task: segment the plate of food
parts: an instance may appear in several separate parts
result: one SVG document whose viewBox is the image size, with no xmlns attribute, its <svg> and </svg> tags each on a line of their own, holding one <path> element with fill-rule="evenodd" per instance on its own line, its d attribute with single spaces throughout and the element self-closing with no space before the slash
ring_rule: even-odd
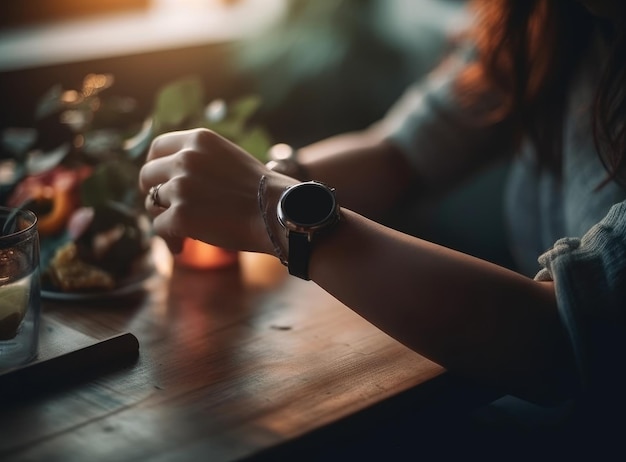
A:
<svg viewBox="0 0 626 462">
<path fill-rule="evenodd" d="M 159 272 L 158 258 L 162 264 L 165 243 L 160 239 L 150 235 L 150 227 L 144 217 L 126 213 L 119 209 L 113 208 L 107 211 L 101 210 L 96 213 L 86 211 L 84 217 L 77 217 L 76 221 L 84 220 L 84 224 L 71 223 L 69 228 L 81 229 L 70 234 L 71 238 L 60 241 L 42 239 L 42 297 L 46 299 L 69 301 L 97 300 L 130 295 L 143 289 L 147 280 Z"/>
<path fill-rule="evenodd" d="M 66 245 L 59 250 L 57 259 L 46 268 L 43 274 L 41 295 L 44 299 L 64 301 L 77 301 L 100 300 L 131 295 L 139 292 L 144 289 L 147 280 L 157 273 L 150 250 L 146 251 L 145 255 L 137 258 L 137 263 L 122 277 L 117 276 L 103 269 L 75 258 L 75 247 L 71 245 Z"/>
<path fill-rule="evenodd" d="M 100 300 L 112 298 L 117 298 L 132 295 L 137 293 L 144 289 L 146 280 L 152 276 L 154 272 L 147 272 L 129 280 L 121 282 L 112 289 L 80 292 L 70 292 L 60 291 L 50 287 L 47 289 L 42 288 L 41 293 L 42 298 L 51 300 L 66 301 L 81 301 Z"/>
<path fill-rule="evenodd" d="M 71 254 L 73 245 L 69 245 L 58 252 L 59 260 L 47 267 L 43 272 L 41 296 L 45 299 L 63 301 L 92 301 L 123 297 L 135 294 L 145 289 L 149 280 L 154 277 L 168 277 L 171 272 L 173 261 L 173 257 L 164 241 L 155 236 L 150 239 L 150 246 L 141 255 L 137 256 L 123 276 L 117 276 L 106 272 L 96 266 L 91 266 L 81 261 L 74 261 Z M 70 263 L 63 262 L 63 258 L 68 258 Z M 64 282 L 59 281 L 54 278 L 64 278 Z"/>
</svg>

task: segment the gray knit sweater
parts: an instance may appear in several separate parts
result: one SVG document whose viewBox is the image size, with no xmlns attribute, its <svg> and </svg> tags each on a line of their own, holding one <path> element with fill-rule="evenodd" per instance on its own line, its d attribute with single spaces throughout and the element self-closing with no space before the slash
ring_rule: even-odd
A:
<svg viewBox="0 0 626 462">
<path fill-rule="evenodd" d="M 623 353 L 626 353 L 626 201 L 626 191 L 612 182 L 599 190 L 595 189 L 606 176 L 593 142 L 590 123 L 596 55 L 590 55 L 577 74 L 568 103 L 565 136 L 562 178 L 558 179 L 548 172 L 537 169 L 535 155 L 529 142 L 513 159 L 507 184 L 504 212 L 508 223 L 511 250 L 516 258 L 520 271 L 539 280 L 554 279 L 559 310 L 564 325 L 569 333 L 581 373 L 580 391 L 594 396 L 610 382 L 626 384 L 622 370 Z M 449 59 L 444 66 L 411 87 L 378 125 L 388 139 L 404 152 L 422 182 L 430 188 L 447 187 L 503 153 L 505 143 L 499 125 L 485 126 L 475 124 L 481 108 L 462 108 L 456 101 L 451 87 L 458 72 L 465 64 L 463 57 Z"/>
</svg>

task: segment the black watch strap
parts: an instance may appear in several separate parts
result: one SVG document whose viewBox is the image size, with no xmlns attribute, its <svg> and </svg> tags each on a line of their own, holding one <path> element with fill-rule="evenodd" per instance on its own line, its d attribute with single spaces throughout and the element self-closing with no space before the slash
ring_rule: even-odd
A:
<svg viewBox="0 0 626 462">
<path fill-rule="evenodd" d="M 287 263 L 289 274 L 293 275 L 305 280 L 310 280 L 309 271 L 309 261 L 314 243 L 317 237 L 333 227 L 340 220 L 340 209 L 335 197 L 334 189 L 320 182 L 310 181 L 296 184 L 286 188 L 282 194 L 277 206 L 277 217 L 281 225 L 286 229 L 289 243 Z"/>
<path fill-rule="evenodd" d="M 291 231 L 289 234 L 289 243 L 288 268 L 289 274 L 293 275 L 305 280 L 310 280 L 308 268 L 311 250 L 311 244 L 308 240 L 308 234 Z"/>
</svg>

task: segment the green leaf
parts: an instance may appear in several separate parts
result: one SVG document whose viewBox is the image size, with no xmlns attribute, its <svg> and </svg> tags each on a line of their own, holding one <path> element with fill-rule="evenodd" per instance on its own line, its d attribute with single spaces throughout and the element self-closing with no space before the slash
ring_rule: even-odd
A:
<svg viewBox="0 0 626 462">
<path fill-rule="evenodd" d="M 238 145 L 262 161 L 267 161 L 267 151 L 272 144 L 269 135 L 259 127 L 251 126 L 249 120 L 259 108 L 261 104 L 261 98 L 255 95 L 250 95 L 237 99 L 228 106 L 225 116 L 216 120 L 207 117 L 203 126 L 212 130 Z"/>
<path fill-rule="evenodd" d="M 154 136 L 154 123 L 152 117 L 145 120 L 140 131 L 131 137 L 125 140 L 123 144 L 123 148 L 131 159 L 136 160 L 143 156 L 148 150 Z"/>
<path fill-rule="evenodd" d="M 117 130 L 105 128 L 87 131 L 83 135 L 84 140 L 82 148 L 82 152 L 89 161 L 93 162 L 106 162 L 116 157 L 121 147 L 123 142 L 121 133 Z"/>
<path fill-rule="evenodd" d="M 97 207 L 112 201 L 131 204 L 137 199 L 138 193 L 137 189 L 138 173 L 137 167 L 128 161 L 117 160 L 99 164 L 90 177 L 84 180 L 80 187 L 81 201 L 82 205 L 88 207 Z"/>
<path fill-rule="evenodd" d="M 232 102 L 228 107 L 225 117 L 213 127 L 215 131 L 228 138 L 232 141 L 238 144 L 240 140 L 240 137 L 244 136 L 249 120 L 259 108 L 261 103 L 261 99 L 255 95 L 243 97 Z"/>
<path fill-rule="evenodd" d="M 241 125 L 230 120 L 222 120 L 224 121 L 209 123 L 205 123 L 203 126 L 217 133 L 233 142 L 238 143 L 238 141 L 241 137 L 243 132 L 243 128 Z"/>
<path fill-rule="evenodd" d="M 268 162 L 267 154 L 271 145 L 271 141 L 269 135 L 263 130 L 259 128 L 253 128 L 245 133 L 238 141 L 239 146 L 254 156 L 259 160 L 263 162 Z"/>
<path fill-rule="evenodd" d="M 155 129 L 155 133 L 161 133 L 165 131 L 190 128 L 202 118 L 204 106 L 204 92 L 202 82 L 198 76 L 191 76 L 179 79 L 165 86 L 157 93 L 153 115 Z"/>
<path fill-rule="evenodd" d="M 244 125 L 259 108 L 261 104 L 261 98 L 256 95 L 249 95 L 251 96 L 246 96 L 234 101 L 228 109 L 227 118 L 236 123 Z"/>
<path fill-rule="evenodd" d="M 71 151 L 71 145 L 68 143 L 64 143 L 54 149 L 44 152 L 40 150 L 33 150 L 28 152 L 26 159 L 25 166 L 29 175 L 36 175 L 51 170 L 62 162 Z"/>
<path fill-rule="evenodd" d="M 7 128 L 2 131 L 1 136 L 1 144 L 2 150 L 9 154 L 16 159 L 21 160 L 36 142 L 38 134 L 36 129 L 32 128 Z"/>
<path fill-rule="evenodd" d="M 41 97 L 36 106 L 35 115 L 36 119 L 42 119 L 47 117 L 62 110 L 63 106 L 62 98 L 63 90 L 61 85 L 56 85 L 51 88 Z"/>
</svg>

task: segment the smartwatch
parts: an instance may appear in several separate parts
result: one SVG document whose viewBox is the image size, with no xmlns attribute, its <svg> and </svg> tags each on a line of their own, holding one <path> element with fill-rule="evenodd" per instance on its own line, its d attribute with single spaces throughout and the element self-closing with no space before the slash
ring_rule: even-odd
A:
<svg viewBox="0 0 626 462">
<path fill-rule="evenodd" d="M 340 220 L 340 209 L 335 196 L 335 189 L 316 181 L 308 181 L 288 187 L 282 194 L 278 203 L 277 210 L 278 220 L 285 230 L 288 241 L 288 256 L 287 263 L 289 274 L 293 275 L 305 280 L 310 280 L 308 269 L 312 248 L 318 235 L 330 229 Z"/>
</svg>

